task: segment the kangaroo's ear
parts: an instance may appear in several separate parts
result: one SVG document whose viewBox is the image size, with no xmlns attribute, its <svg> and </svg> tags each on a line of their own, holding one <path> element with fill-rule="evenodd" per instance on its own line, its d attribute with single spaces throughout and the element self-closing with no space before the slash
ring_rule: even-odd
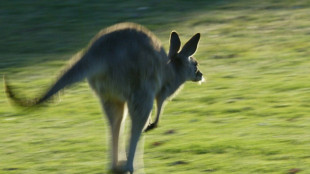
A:
<svg viewBox="0 0 310 174">
<path fill-rule="evenodd" d="M 192 55 L 196 52 L 198 43 L 200 38 L 200 33 L 198 33 L 194 35 L 183 47 L 179 54 L 183 56 L 184 56 L 188 57 Z"/>
<path fill-rule="evenodd" d="M 173 31 L 171 34 L 170 39 L 170 47 L 168 56 L 171 58 L 171 57 L 175 56 L 178 52 L 180 48 L 181 44 L 179 36 L 177 33 L 178 32 Z"/>
</svg>

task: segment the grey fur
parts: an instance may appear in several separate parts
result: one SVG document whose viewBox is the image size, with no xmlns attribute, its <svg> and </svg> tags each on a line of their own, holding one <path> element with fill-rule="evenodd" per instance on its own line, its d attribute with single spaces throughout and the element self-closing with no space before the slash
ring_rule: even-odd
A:
<svg viewBox="0 0 310 174">
<path fill-rule="evenodd" d="M 98 33 L 90 43 L 77 61 L 61 75 L 54 85 L 38 99 L 32 100 L 20 100 L 13 92 L 10 86 L 5 80 L 5 88 L 9 98 L 19 105 L 24 106 L 34 106 L 42 103 L 65 87 L 80 81 L 86 78 L 89 84 L 101 101 L 102 107 L 106 114 L 110 124 L 112 135 L 112 171 L 119 173 L 133 172 L 133 162 L 137 144 L 142 131 L 146 124 L 151 112 L 154 100 L 156 100 L 157 108 L 156 121 L 149 125 L 146 130 L 150 130 L 157 126 L 164 101 L 174 93 L 186 81 L 200 81 L 203 79 L 202 74 L 197 68 L 198 63 L 192 56 L 196 51 L 198 42 L 200 38 L 200 33 L 193 36 L 179 52 L 181 44 L 177 32 L 171 32 L 169 55 L 166 54 L 160 42 L 150 31 L 139 25 L 131 23 L 121 23 L 108 28 Z M 127 106 L 132 123 L 130 143 L 126 162 L 121 165 L 118 159 L 118 143 L 120 126 L 126 111 Z"/>
</svg>

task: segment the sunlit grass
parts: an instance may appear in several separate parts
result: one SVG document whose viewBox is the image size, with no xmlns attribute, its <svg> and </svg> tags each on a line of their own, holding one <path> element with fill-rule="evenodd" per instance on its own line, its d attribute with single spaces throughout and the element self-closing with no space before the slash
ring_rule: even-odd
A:
<svg viewBox="0 0 310 174">
<path fill-rule="evenodd" d="M 132 3 L 125 1 L 119 4 L 107 3 L 100 5 L 95 5 L 78 2 L 72 9 L 67 11 L 61 6 L 47 6 L 39 12 L 52 15 L 24 15 L 32 9 L 6 5 L 7 10 L 17 11 L 16 16 L 5 12 L 7 19 L 23 22 L 32 21 L 26 25 L 19 23 L 9 23 L 8 28 L 3 31 L 7 35 L 0 40 L 1 45 L 8 44 L 8 49 L 1 48 L 0 74 L 6 74 L 19 93 L 28 97 L 35 96 L 46 88 L 53 81 L 67 61 L 75 52 L 84 47 L 95 33 L 101 28 L 119 21 L 132 21 L 144 24 L 158 35 L 167 49 L 169 34 L 173 29 L 180 33 L 183 42 L 196 32 L 200 32 L 202 37 L 196 57 L 199 61 L 201 70 L 207 78 L 207 82 L 200 85 L 188 82 L 178 96 L 166 105 L 159 127 L 150 133 L 145 134 L 145 170 L 147 174 L 170 173 L 186 174 L 191 173 L 295 173 L 310 173 L 310 116 L 310 101 L 309 97 L 310 87 L 310 29 L 309 17 L 310 4 L 306 1 L 263 1 L 257 2 L 236 0 L 228 2 L 224 1 L 173 1 L 169 4 L 161 2 L 150 4 L 143 2 Z M 90 90 L 86 83 L 83 82 L 74 87 L 67 89 L 47 107 L 31 112 L 17 110 L 10 105 L 2 91 L 0 94 L 0 173 L 104 173 L 108 168 L 107 122 L 102 117 L 99 103 Z M 96 10 L 84 9 L 89 15 L 82 15 L 70 22 L 75 11 L 83 6 L 107 9 L 102 13 Z M 65 16 L 63 20 L 55 18 L 57 12 Z M 70 0 L 64 6 L 73 7 Z M 111 8 L 119 9 L 117 14 Z M 37 31 L 28 30 L 37 27 Z"/>
</svg>

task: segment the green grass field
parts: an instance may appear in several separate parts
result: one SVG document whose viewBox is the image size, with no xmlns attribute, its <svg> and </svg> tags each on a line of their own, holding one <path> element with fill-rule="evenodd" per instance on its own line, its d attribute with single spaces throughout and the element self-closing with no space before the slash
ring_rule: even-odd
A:
<svg viewBox="0 0 310 174">
<path fill-rule="evenodd" d="M 178 31 L 183 42 L 190 38 L 194 33 L 200 32 L 202 36 L 196 57 L 200 63 L 200 68 L 207 78 L 207 83 L 200 85 L 188 82 L 177 96 L 167 104 L 160 123 L 160 127 L 145 135 L 144 161 L 146 174 L 189 174 L 209 173 L 216 174 L 264 174 L 268 173 L 285 174 L 310 174 L 310 15 L 310 2 L 306 0 L 293 1 L 287 0 L 280 1 L 274 0 L 250 1 L 240 0 L 162 1 L 158 0 L 144 1 L 89 1 L 79 0 L 57 1 L 7 1 L 0 2 L 0 74 L 7 75 L 19 94 L 25 97 L 33 97 L 39 94 L 53 82 L 71 56 L 87 45 L 89 41 L 99 30 L 112 24 L 125 21 L 136 22 L 146 26 L 158 36 L 167 50 L 169 35 L 172 30 Z M 98 102 L 85 81 L 64 91 L 47 107 L 32 111 L 17 109 L 9 104 L 1 84 L 0 89 L 0 173 L 7 174 L 86 174 L 103 174 L 108 170 L 108 122 L 104 119 Z"/>
</svg>

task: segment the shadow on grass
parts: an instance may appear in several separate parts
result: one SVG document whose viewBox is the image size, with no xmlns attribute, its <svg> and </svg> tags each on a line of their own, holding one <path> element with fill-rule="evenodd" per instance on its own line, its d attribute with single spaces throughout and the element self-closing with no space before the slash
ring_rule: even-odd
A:
<svg viewBox="0 0 310 174">
<path fill-rule="evenodd" d="M 135 22 L 146 26 L 157 34 L 165 36 L 168 39 L 170 31 L 174 29 L 178 31 L 178 26 L 183 26 L 186 22 L 193 21 L 190 26 L 194 25 L 218 23 L 231 23 L 229 18 L 218 21 L 218 18 L 212 18 L 212 11 L 225 16 L 227 11 L 254 10 L 266 11 L 271 10 L 305 8 L 309 6 L 306 0 L 301 0 L 297 2 L 288 0 L 280 1 L 264 1 L 257 3 L 253 1 L 239 0 L 228 1 L 222 0 L 196 0 L 192 1 L 180 0 L 170 0 L 169 2 L 161 0 L 157 0 L 145 1 L 141 0 L 135 1 L 129 1 L 121 0 L 117 1 L 109 0 L 96 0 L 91 2 L 83 0 L 56 1 L 56 2 L 28 0 L 29 1 L 5 1 L 1 3 L 0 10 L 1 17 L 0 34 L 0 71 L 9 68 L 22 67 L 44 61 L 64 59 L 65 61 L 71 57 L 57 57 L 60 55 L 72 55 L 86 46 L 91 38 L 101 29 L 113 24 L 121 22 Z M 196 19 L 198 15 L 203 13 L 210 13 L 210 18 L 206 19 Z M 56 55 L 54 56 L 43 56 L 45 55 Z"/>
<path fill-rule="evenodd" d="M 82 0 L 78 1 L 73 0 L 53 2 L 29 0 L 31 1 L 6 1 L 1 4 L 0 9 L 2 23 L 0 26 L 1 30 L 0 37 L 0 57 L 1 61 L 0 65 L 0 69 L 20 67 L 35 64 L 39 62 L 45 61 L 63 59 L 56 55 L 73 54 L 86 46 L 91 38 L 101 29 L 116 23 L 127 21 L 139 23 L 146 26 L 153 31 L 163 31 L 167 32 L 167 41 L 169 36 L 170 31 L 183 22 L 191 19 L 195 17 L 192 13 L 208 11 L 228 3 L 223 0 L 196 0 L 198 1 L 173 0 L 168 2 L 160 0 L 145 1 L 141 0 L 137 1 L 115 1 L 109 0 L 101 1 L 97 0 L 90 3 Z M 43 56 L 53 54 L 54 56 Z"/>
</svg>

